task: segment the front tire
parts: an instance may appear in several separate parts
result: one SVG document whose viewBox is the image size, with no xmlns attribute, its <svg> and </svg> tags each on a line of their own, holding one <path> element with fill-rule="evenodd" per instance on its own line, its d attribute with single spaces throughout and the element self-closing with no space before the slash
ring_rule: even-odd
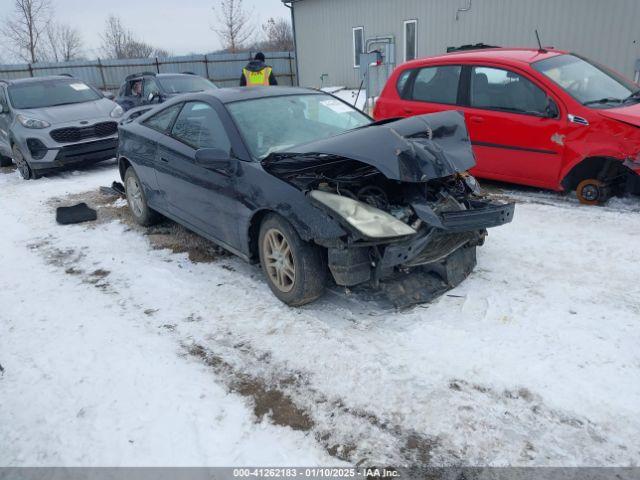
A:
<svg viewBox="0 0 640 480">
<path fill-rule="evenodd" d="M 317 299 L 323 294 L 327 275 L 327 268 L 323 253 L 320 247 L 303 241 L 292 226 L 283 218 L 275 214 L 269 214 L 262 222 L 258 241 L 260 260 L 269 287 L 278 299 L 290 306 L 299 306 L 310 303 Z"/>
<path fill-rule="evenodd" d="M 12 149 L 13 160 L 16 164 L 18 170 L 23 179 L 28 180 L 32 179 L 36 179 L 39 177 L 29 164 L 18 146 L 14 145 Z"/>
<path fill-rule="evenodd" d="M 160 218 L 159 214 L 151 209 L 147 203 L 142 184 L 133 168 L 131 166 L 126 170 L 124 179 L 126 195 L 129 208 L 135 221 L 142 226 L 150 226 L 158 222 Z"/>
</svg>

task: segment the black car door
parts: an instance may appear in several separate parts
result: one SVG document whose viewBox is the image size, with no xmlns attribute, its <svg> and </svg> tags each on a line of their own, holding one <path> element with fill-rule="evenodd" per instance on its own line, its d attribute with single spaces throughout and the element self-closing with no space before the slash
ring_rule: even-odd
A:
<svg viewBox="0 0 640 480">
<path fill-rule="evenodd" d="M 230 170 L 206 168 L 195 163 L 195 152 L 201 148 L 216 148 L 227 152 L 231 152 L 231 141 L 218 114 L 212 105 L 202 101 L 186 102 L 174 123 L 169 136 L 165 137 L 158 149 L 158 158 L 156 171 L 159 188 L 165 193 L 168 202 L 170 213 L 204 233 L 233 248 L 237 248 L 239 244 L 237 215 L 238 204 L 234 189 L 234 173 Z"/>
</svg>

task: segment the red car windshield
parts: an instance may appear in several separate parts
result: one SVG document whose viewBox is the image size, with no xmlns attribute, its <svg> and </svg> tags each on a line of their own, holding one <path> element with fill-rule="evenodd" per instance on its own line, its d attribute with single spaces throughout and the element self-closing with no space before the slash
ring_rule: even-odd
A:
<svg viewBox="0 0 640 480">
<path fill-rule="evenodd" d="M 630 98 L 637 88 L 633 83 L 608 70 L 575 55 L 565 54 L 539 61 L 532 64 L 533 68 L 549 78 L 575 99 L 584 105 L 605 108 L 618 106 Z"/>
</svg>

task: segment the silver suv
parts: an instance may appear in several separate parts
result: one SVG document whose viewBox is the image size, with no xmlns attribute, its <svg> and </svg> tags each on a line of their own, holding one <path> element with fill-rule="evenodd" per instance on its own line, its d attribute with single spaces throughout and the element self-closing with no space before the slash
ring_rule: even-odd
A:
<svg viewBox="0 0 640 480">
<path fill-rule="evenodd" d="M 0 80 L 0 166 L 7 166 L 14 160 L 23 178 L 30 179 L 52 170 L 107 160 L 116 156 L 118 119 L 123 115 L 123 109 L 96 89 L 77 79 L 65 76 L 52 76 L 14 80 Z"/>
</svg>

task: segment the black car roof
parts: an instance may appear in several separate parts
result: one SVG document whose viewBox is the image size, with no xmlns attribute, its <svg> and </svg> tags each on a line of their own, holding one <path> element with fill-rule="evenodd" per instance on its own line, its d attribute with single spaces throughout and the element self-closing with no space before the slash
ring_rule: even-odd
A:
<svg viewBox="0 0 640 480">
<path fill-rule="evenodd" d="M 219 88 L 215 90 L 197 93 L 201 95 L 214 97 L 224 104 L 244 100 L 292 95 L 311 94 L 324 93 L 313 89 L 296 87 L 278 86 L 266 86 L 262 87 L 235 87 Z"/>
</svg>

